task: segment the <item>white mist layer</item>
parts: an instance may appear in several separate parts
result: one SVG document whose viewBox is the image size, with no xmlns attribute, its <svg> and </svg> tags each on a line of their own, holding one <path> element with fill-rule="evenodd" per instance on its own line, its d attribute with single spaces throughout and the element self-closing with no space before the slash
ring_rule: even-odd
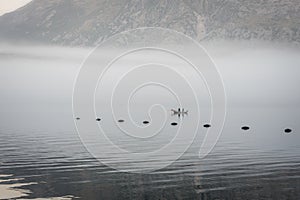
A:
<svg viewBox="0 0 300 200">
<path fill-rule="evenodd" d="M 1 96 L 0 107 L 1 126 L 9 127 L 22 126 L 34 127 L 53 126 L 57 127 L 62 126 L 72 126 L 72 93 L 74 81 L 82 63 L 91 50 L 87 49 L 58 47 L 36 46 L 31 47 L 2 45 L 0 51 L 0 92 Z M 235 42 L 224 41 L 220 42 L 203 44 L 217 66 L 223 79 L 229 107 L 280 107 L 299 108 L 300 96 L 298 87 L 300 84 L 299 73 L 300 75 L 300 48 L 277 44 L 275 45 L 257 42 Z M 48 119 L 64 119 L 64 120 L 54 121 Z M 138 99 L 143 99 L 142 95 L 137 95 Z M 35 116 L 35 120 L 29 120 Z M 101 56 L 106 56 L 104 52 Z"/>
</svg>

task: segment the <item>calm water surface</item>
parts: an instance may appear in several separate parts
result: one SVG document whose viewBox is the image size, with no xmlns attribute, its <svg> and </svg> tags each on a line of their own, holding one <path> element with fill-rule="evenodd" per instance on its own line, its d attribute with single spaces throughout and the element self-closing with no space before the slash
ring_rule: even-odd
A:
<svg viewBox="0 0 300 200">
<path fill-rule="evenodd" d="M 63 197 L 89 199 L 226 199 L 292 199 L 296 200 L 300 199 L 300 122 L 300 111 L 298 103 L 299 95 L 295 93 L 296 87 L 289 87 L 300 81 L 294 78 L 281 80 L 289 90 L 277 87 L 278 92 L 285 91 L 287 105 L 278 103 L 276 98 L 270 105 L 249 104 L 232 106 L 233 94 L 238 88 L 232 87 L 238 79 L 231 79 L 223 68 L 224 81 L 226 85 L 230 85 L 228 93 L 229 103 L 226 121 L 222 135 L 211 153 L 203 159 L 198 158 L 199 149 L 207 129 L 202 125 L 209 122 L 209 118 L 203 117 L 196 138 L 191 146 L 180 159 L 165 168 L 146 174 L 122 172 L 111 168 L 102 164 L 87 151 L 81 141 L 75 128 L 71 105 L 72 87 L 78 66 L 77 62 L 54 61 L 42 59 L 38 57 L 25 57 L 12 59 L 10 54 L 3 54 L 1 58 L 1 77 L 0 146 L 0 175 L 11 175 L 10 177 L 0 176 L 0 184 L 24 184 L 16 187 L 31 192 L 21 199 Z M 149 143 L 131 141 L 118 135 L 118 129 L 108 122 L 105 109 L 100 122 L 93 121 L 111 130 L 111 138 L 120 145 L 133 151 L 149 151 L 164 144 L 177 128 L 169 124 L 176 122 L 188 125 L 195 120 L 193 109 L 190 105 L 185 105 L 190 111 L 190 115 L 180 118 L 167 114 L 166 126 L 161 132 L 163 136 Z M 268 95 L 263 92 L 272 89 L 269 82 L 263 89 L 263 84 L 255 83 L 261 87 L 249 87 L 250 83 L 246 82 L 247 91 L 238 94 L 247 96 L 258 89 L 262 96 L 254 97 L 265 102 Z M 137 104 L 133 111 L 136 122 L 142 126 L 144 121 L 149 119 L 148 113 L 144 112 L 142 104 Z M 180 145 L 186 145 L 184 138 L 178 144 L 178 149 L 173 149 L 169 155 L 158 155 L 156 160 L 144 161 L 150 167 L 158 162 L 164 162 L 167 157 L 178 153 Z M 119 155 L 112 155 L 110 159 L 117 165 L 124 166 L 134 169 L 135 163 L 125 160 Z M 123 117 L 122 127 L 129 127 L 129 118 Z M 173 108 L 175 104 L 164 102 L 168 109 Z M 242 130 L 241 126 L 250 126 L 249 131 Z M 291 133 L 283 133 L 286 128 L 292 129 Z M 271 98 L 277 93 L 270 93 Z M 29 70 L 23 66 L 34 68 Z"/>
</svg>

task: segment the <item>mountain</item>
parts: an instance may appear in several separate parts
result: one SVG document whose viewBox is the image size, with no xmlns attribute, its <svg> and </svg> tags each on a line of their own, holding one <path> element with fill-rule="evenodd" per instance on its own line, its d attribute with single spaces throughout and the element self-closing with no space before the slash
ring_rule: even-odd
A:
<svg viewBox="0 0 300 200">
<path fill-rule="evenodd" d="M 64 45 L 79 46 L 93 46 L 110 36 L 125 30 L 145 26 L 170 28 L 184 33 L 198 40 L 206 40 L 218 38 L 227 39 L 259 39 L 275 41 L 285 41 L 300 44 L 300 0 L 253 0 L 249 1 L 245 0 L 33 0 L 32 2 L 14 12 L 4 15 L 0 17 L 0 40 L 9 41 L 17 41 L 22 40 Z"/>
</svg>

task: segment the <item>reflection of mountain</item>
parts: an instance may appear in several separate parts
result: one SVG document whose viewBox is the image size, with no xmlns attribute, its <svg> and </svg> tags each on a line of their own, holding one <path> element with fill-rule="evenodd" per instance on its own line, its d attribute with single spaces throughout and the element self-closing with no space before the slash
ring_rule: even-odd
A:
<svg viewBox="0 0 300 200">
<path fill-rule="evenodd" d="M 121 31 L 137 27 L 150 26 L 155 26 L 165 27 L 177 30 L 198 39 L 222 38 L 249 39 L 253 38 L 279 41 L 300 42 L 300 0 L 270 0 L 262 1 L 224 0 L 129 0 L 122 1 L 116 0 L 35 0 L 26 6 L 14 12 L 0 17 L 0 37 L 5 40 L 10 39 L 21 39 L 69 45 L 93 45 L 102 40 L 112 35 Z"/>
</svg>

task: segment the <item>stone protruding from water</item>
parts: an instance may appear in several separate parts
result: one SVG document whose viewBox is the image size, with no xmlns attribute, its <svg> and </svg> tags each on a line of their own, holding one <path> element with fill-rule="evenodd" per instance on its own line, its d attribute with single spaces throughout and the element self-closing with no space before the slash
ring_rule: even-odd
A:
<svg viewBox="0 0 300 200">
<path fill-rule="evenodd" d="M 206 128 L 210 128 L 212 126 L 209 124 L 204 124 L 203 127 Z"/>
<path fill-rule="evenodd" d="M 176 122 L 172 122 L 171 125 L 173 126 L 177 126 L 179 124 Z"/>
<path fill-rule="evenodd" d="M 292 131 L 292 129 L 288 128 L 287 128 L 283 131 L 286 133 L 291 133 Z"/>
<path fill-rule="evenodd" d="M 241 126 L 241 129 L 246 131 L 250 129 L 251 128 L 247 126 L 243 126 L 242 128 Z"/>
</svg>

